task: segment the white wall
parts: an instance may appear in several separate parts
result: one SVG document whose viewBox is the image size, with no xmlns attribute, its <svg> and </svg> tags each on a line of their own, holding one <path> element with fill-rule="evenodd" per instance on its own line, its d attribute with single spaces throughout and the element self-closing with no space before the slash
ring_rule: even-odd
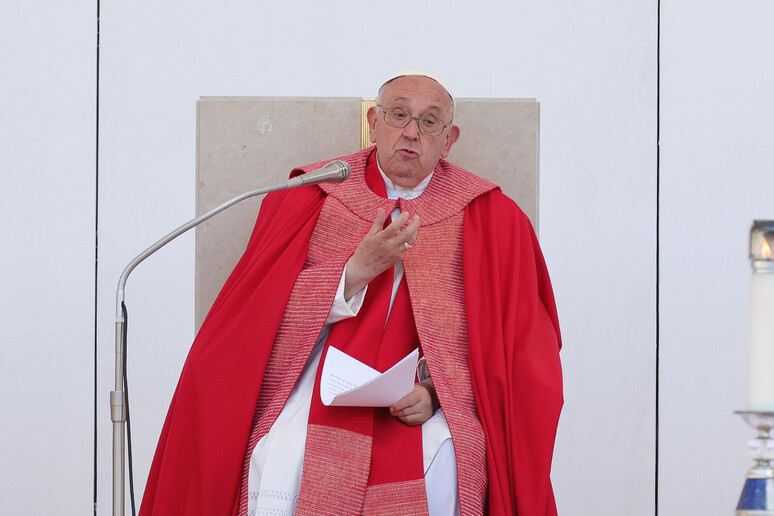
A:
<svg viewBox="0 0 774 516">
<path fill-rule="evenodd" d="M 93 460 L 93 389 L 95 308 L 96 98 L 96 7 L 93 1 L 58 3 L 31 1 L 3 6 L 0 21 L 0 99 L 0 219 L 3 223 L 0 250 L 0 465 L 0 514 L 87 514 L 92 510 Z"/>
<path fill-rule="evenodd" d="M 655 373 L 656 47 L 657 12 L 653 1 L 625 7 L 611 0 L 583 4 L 499 3 L 484 6 L 466 2 L 395 2 L 389 11 L 364 2 L 259 4 L 244 1 L 221 9 L 163 7 L 154 2 L 103 6 L 101 191 L 100 204 L 105 243 L 99 302 L 109 303 L 119 267 L 156 238 L 193 215 L 194 183 L 194 102 L 200 95 L 373 96 L 384 75 L 409 65 L 429 66 L 446 76 L 461 97 L 537 97 L 541 102 L 541 237 L 554 279 L 564 334 L 567 403 L 560 430 L 554 474 L 559 508 L 566 514 L 595 514 L 599 498 L 587 495 L 605 485 L 607 507 L 617 514 L 636 506 L 638 515 L 654 512 Z M 189 237 L 142 266 L 129 281 L 131 368 L 137 481 L 142 485 L 172 390 L 191 339 L 192 242 Z M 640 467 L 620 470 L 620 447 L 628 445 L 627 456 Z M 109 314 L 100 319 L 100 336 L 112 338 Z M 388 37 L 396 21 L 406 24 L 405 35 Z M 101 470 L 109 466 L 109 446 L 102 446 Z M 110 355 L 102 363 L 103 379 L 110 372 Z M 438 41 L 423 42 L 428 27 Z M 120 243 L 116 236 L 125 231 L 129 233 Z M 100 505 L 110 493 L 104 489 Z"/>
<path fill-rule="evenodd" d="M 331 2 L 103 2 L 101 7 L 98 312 L 99 514 L 110 513 L 110 432 L 108 393 L 112 388 L 115 285 L 123 267 L 147 245 L 194 215 L 195 100 L 206 95 L 372 96 L 384 75 L 409 65 L 427 66 L 445 75 L 461 97 L 537 97 L 541 103 L 541 240 L 554 283 L 563 330 L 566 403 L 559 430 L 552 476 L 561 515 L 652 514 L 656 511 L 656 458 L 659 469 L 658 511 L 660 515 L 730 514 L 749 465 L 744 444 L 752 434 L 731 412 L 744 407 L 749 284 L 745 242 L 752 218 L 772 218 L 773 123 L 772 1 L 749 0 L 741 4 L 681 1 L 661 5 L 661 104 L 660 231 L 657 235 L 657 129 L 658 5 L 656 1 L 522 2 L 396 1 L 387 5 L 350 0 Z M 33 497 L 41 480 L 53 487 L 59 514 L 83 514 L 91 504 L 92 374 L 94 317 L 96 5 L 80 1 L 53 7 L 31 2 L 5 9 L 0 25 L 3 78 L 0 89 L 8 103 L 0 120 L 2 147 L 0 205 L 8 222 L 0 262 L 0 339 L 7 358 L 0 362 L 0 414 L 13 425 L 0 425 L 0 456 L 6 465 L 0 474 L 0 514 L 38 514 L 51 507 L 51 497 Z M 181 238 L 138 267 L 128 281 L 130 385 L 138 503 L 168 403 L 193 334 L 193 236 Z M 659 450 L 656 454 L 656 344 L 659 350 Z M 35 206 L 20 195 L 35 190 L 43 194 Z M 388 35 L 395 22 L 406 27 L 400 38 Z M 430 31 L 438 42 L 422 39 Z"/>
<path fill-rule="evenodd" d="M 676 507 L 690 508 L 690 514 L 730 513 L 740 495 L 746 470 L 753 466 L 746 453 L 746 442 L 757 434 L 732 412 L 746 407 L 750 264 L 747 257 L 750 225 L 753 219 L 774 219 L 774 145 L 770 142 L 774 133 L 774 30 L 774 2 L 755 0 L 733 3 L 686 1 L 662 5 L 661 223 L 660 394 L 660 514 L 680 514 Z"/>
</svg>

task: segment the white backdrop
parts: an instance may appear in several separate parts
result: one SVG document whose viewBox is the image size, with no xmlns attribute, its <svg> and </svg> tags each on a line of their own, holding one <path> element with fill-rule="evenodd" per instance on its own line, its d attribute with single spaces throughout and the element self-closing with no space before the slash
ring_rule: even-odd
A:
<svg viewBox="0 0 774 516">
<path fill-rule="evenodd" d="M 0 207 L 6 223 L 0 260 L 0 412 L 5 424 L 0 426 L 0 514 L 84 514 L 92 509 L 92 429 L 95 298 L 98 345 L 98 514 L 110 514 L 110 431 L 108 396 L 112 386 L 115 281 L 128 261 L 163 234 L 194 216 L 195 100 L 204 95 L 373 96 L 384 75 L 409 65 L 427 66 L 447 77 L 460 97 L 536 97 L 541 103 L 540 236 L 555 288 L 564 338 L 565 401 L 552 475 L 561 515 L 731 514 L 749 464 L 744 444 L 753 435 L 732 412 L 745 406 L 749 281 L 747 234 L 752 218 L 773 218 L 774 92 L 774 2 L 763 0 L 735 2 L 677 0 L 661 6 L 661 160 L 658 153 L 658 1 L 519 2 L 401 1 L 383 4 L 350 0 L 266 2 L 101 2 L 99 109 L 99 182 L 96 173 L 96 3 L 76 0 L 62 4 L 31 2 L 6 7 L 0 25 L 0 90 L 6 103 L 0 122 Z M 138 503 L 165 412 L 193 334 L 193 235 L 172 244 L 135 270 L 128 283 L 130 381 Z M 95 198 L 98 202 L 99 246 L 95 280 Z"/>
<path fill-rule="evenodd" d="M 714 3 L 710 10 L 704 2 L 684 1 L 662 7 L 661 144 L 660 319 L 660 476 L 659 505 L 664 514 L 683 514 L 675 508 L 684 507 L 685 514 L 721 514 L 729 514 L 739 496 L 746 471 L 753 464 L 746 456 L 746 441 L 756 435 L 732 411 L 746 408 L 746 384 L 749 325 L 750 266 L 747 260 L 750 226 L 753 219 L 774 219 L 774 145 L 770 142 L 774 133 L 774 31 L 774 1 L 748 1 L 735 4 Z"/>
<path fill-rule="evenodd" d="M 34 1 L 3 3 L 0 18 L 0 207 L 2 226 L 0 241 L 0 421 L 0 515 L 48 514 L 88 514 L 92 507 L 93 465 L 93 385 L 95 317 L 96 83 L 96 3 Z"/>
</svg>

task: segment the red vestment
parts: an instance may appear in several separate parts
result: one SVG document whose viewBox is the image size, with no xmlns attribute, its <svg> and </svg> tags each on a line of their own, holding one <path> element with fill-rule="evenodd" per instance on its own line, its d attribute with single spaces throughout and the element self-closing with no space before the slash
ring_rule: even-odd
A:
<svg viewBox="0 0 774 516">
<path fill-rule="evenodd" d="M 559 329 L 549 278 L 532 227 L 520 209 L 492 185 L 442 160 L 426 192 L 413 202 L 398 202 L 402 209 L 419 213 L 422 223 L 416 245 L 403 259 L 418 332 L 454 441 L 457 454 L 462 514 L 486 512 L 493 515 L 542 515 L 556 513 L 549 475 L 556 427 L 562 402 Z M 307 343 L 315 341 L 333 299 L 333 283 L 372 220 L 378 203 L 389 213 L 397 202 L 362 197 L 362 173 L 369 150 L 345 158 L 353 167 L 353 177 L 343 184 L 303 188 L 267 195 L 247 250 L 216 300 L 190 352 L 164 426 L 143 499 L 141 514 L 235 514 L 238 508 L 247 443 L 257 425 L 269 425 L 308 356 Z M 352 209 L 352 235 L 319 236 L 320 228 L 341 223 L 334 216 Z M 294 343 L 279 349 L 275 342 Z M 280 379 L 277 371 L 293 372 Z"/>
</svg>

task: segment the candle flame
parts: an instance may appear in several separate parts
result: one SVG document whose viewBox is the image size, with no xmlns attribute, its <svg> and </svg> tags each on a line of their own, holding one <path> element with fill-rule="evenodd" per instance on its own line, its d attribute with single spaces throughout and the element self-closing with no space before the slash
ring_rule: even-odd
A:
<svg viewBox="0 0 774 516">
<path fill-rule="evenodd" d="M 770 258 L 772 255 L 772 251 L 766 239 L 762 239 L 761 250 L 761 256 L 764 258 Z"/>
</svg>

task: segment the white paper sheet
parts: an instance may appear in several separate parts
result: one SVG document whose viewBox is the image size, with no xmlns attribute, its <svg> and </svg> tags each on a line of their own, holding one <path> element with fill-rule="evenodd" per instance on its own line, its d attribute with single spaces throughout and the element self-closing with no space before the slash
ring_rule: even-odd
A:
<svg viewBox="0 0 774 516">
<path fill-rule="evenodd" d="M 385 373 L 381 373 L 330 345 L 325 359 L 321 376 L 320 396 L 325 406 L 353 406 L 388 407 L 411 392 L 414 386 L 419 350 L 415 349 Z"/>
</svg>

